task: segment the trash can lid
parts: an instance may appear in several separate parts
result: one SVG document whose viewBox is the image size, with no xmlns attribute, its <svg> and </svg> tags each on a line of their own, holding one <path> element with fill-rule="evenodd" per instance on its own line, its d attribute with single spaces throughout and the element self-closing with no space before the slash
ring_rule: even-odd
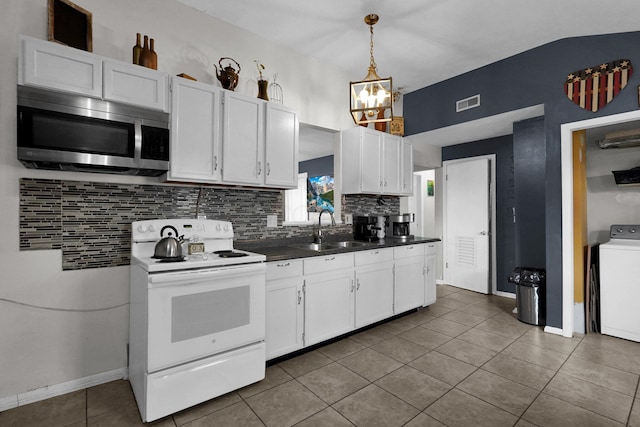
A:
<svg viewBox="0 0 640 427">
<path fill-rule="evenodd" d="M 533 285 L 540 285 L 544 284 L 545 280 L 545 269 L 524 269 L 521 274 L 521 282 L 526 282 Z"/>
</svg>

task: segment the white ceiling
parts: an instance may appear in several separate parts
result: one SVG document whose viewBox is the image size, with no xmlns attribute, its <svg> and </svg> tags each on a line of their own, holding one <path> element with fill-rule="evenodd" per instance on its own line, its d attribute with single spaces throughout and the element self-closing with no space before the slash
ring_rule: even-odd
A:
<svg viewBox="0 0 640 427">
<path fill-rule="evenodd" d="M 369 29 L 363 20 L 365 15 L 376 12 L 381 18 L 374 28 L 374 54 L 380 76 L 393 76 L 394 87 L 402 87 L 405 93 L 424 87 L 558 39 L 576 36 L 634 31 L 639 31 L 640 1 L 636 0 L 407 0 L 392 1 L 372 0 L 323 0 L 319 1 L 289 0 L 176 0 L 198 10 L 259 35 L 275 43 L 335 65 L 347 71 L 354 81 L 365 77 L 369 63 Z"/>
<path fill-rule="evenodd" d="M 405 0 L 393 1 L 371 0 L 326 0 L 318 1 L 288 0 L 176 0 L 221 20 L 257 34 L 274 43 L 344 69 L 355 81 L 365 77 L 369 63 L 369 28 L 364 22 L 364 15 L 377 13 L 381 18 L 374 28 L 374 55 L 380 77 L 393 76 L 394 87 L 405 94 L 550 42 L 569 37 L 635 31 L 639 30 L 640 0 Z M 476 140 L 479 133 L 488 138 L 502 134 L 512 123 L 510 114 L 475 123 L 471 126 L 457 126 L 425 133 L 424 143 L 440 146 Z M 322 140 L 324 135 L 313 129 L 305 129 L 312 139 Z M 537 114 L 537 108 L 515 114 L 521 119 Z M 328 148 L 323 142 L 323 149 L 300 157 L 324 155 Z"/>
</svg>

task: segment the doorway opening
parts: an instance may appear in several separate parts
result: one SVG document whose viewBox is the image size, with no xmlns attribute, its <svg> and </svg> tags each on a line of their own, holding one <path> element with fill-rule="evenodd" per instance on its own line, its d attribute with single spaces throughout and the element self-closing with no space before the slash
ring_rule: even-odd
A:
<svg viewBox="0 0 640 427">
<path fill-rule="evenodd" d="M 562 180 L 562 287 L 562 329 L 557 328 L 545 327 L 545 331 L 571 337 L 576 329 L 576 324 L 581 321 L 582 316 L 576 316 L 577 311 L 583 309 L 581 304 L 575 305 L 575 284 L 576 276 L 575 272 L 574 245 L 575 234 L 574 227 L 574 177 L 575 173 L 573 163 L 573 138 L 575 132 L 640 120 L 640 110 L 564 124 L 561 127 L 561 158 Z"/>
</svg>

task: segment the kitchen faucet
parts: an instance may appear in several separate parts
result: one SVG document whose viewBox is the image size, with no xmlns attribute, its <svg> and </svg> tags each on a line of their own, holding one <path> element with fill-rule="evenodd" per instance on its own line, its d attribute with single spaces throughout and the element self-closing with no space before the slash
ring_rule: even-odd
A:
<svg viewBox="0 0 640 427">
<path fill-rule="evenodd" d="M 324 209 L 320 212 L 319 216 L 318 225 L 318 230 L 315 236 L 314 237 L 314 243 L 321 244 L 323 239 L 323 235 L 321 227 L 321 220 L 322 214 L 327 211 L 330 215 L 331 219 L 331 225 L 335 227 L 335 219 L 333 214 L 330 210 Z"/>
</svg>

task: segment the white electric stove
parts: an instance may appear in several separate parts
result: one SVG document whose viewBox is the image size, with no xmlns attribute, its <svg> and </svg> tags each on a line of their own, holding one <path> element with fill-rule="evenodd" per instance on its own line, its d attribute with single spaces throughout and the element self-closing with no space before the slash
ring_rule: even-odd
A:
<svg viewBox="0 0 640 427">
<path fill-rule="evenodd" d="M 132 227 L 129 369 L 130 380 L 142 418 L 146 423 L 263 379 L 265 374 L 265 255 L 233 249 L 233 228 L 231 222 L 214 220 L 166 219 L 133 222 Z M 154 258 L 155 245 L 169 229 L 184 240 L 182 247 L 184 256 L 167 260 Z"/>
</svg>

